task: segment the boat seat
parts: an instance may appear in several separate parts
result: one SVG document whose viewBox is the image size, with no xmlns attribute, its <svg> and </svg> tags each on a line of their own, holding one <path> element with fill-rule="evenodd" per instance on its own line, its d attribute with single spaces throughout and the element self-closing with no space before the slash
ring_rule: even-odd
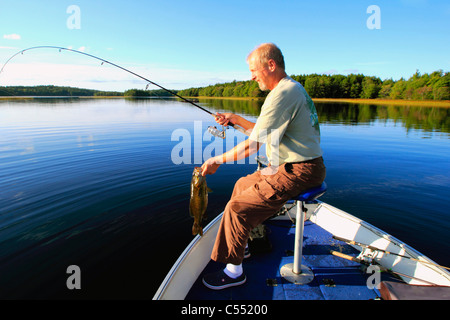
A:
<svg viewBox="0 0 450 320">
<path fill-rule="evenodd" d="M 294 198 L 290 199 L 290 202 L 296 202 L 296 224 L 294 250 L 294 262 L 286 264 L 280 269 L 280 274 L 287 280 L 296 284 L 306 284 L 310 282 L 314 279 L 314 275 L 310 268 L 301 264 L 302 258 L 303 236 L 304 229 L 305 211 L 304 204 L 311 202 L 317 199 L 325 193 L 327 189 L 327 185 L 324 181 L 321 185 L 304 191 Z"/>
<path fill-rule="evenodd" d="M 306 190 L 298 195 L 298 196 L 292 198 L 292 199 L 288 200 L 288 203 L 292 203 L 296 201 L 304 202 L 307 203 L 312 202 L 317 199 L 324 194 L 327 190 L 327 186 L 326 182 L 323 182 L 320 186 L 314 187 L 310 189 Z"/>
</svg>

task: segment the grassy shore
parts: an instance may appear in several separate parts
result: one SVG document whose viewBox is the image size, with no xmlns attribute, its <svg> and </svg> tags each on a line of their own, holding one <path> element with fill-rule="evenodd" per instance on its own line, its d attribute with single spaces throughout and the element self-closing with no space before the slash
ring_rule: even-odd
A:
<svg viewBox="0 0 450 320">
<path fill-rule="evenodd" d="M 417 106 L 442 107 L 446 108 L 450 108 L 450 100 L 405 100 L 399 99 L 395 100 L 387 99 L 337 99 L 317 98 L 312 100 L 316 102 L 333 103 L 344 103 L 367 104 L 388 105 Z"/>
<path fill-rule="evenodd" d="M 331 98 L 314 98 L 312 99 L 314 102 L 325 103 L 343 103 L 366 104 L 388 105 L 407 106 L 418 106 L 437 107 L 450 108 L 450 100 L 406 100 L 398 99 L 394 100 L 390 99 L 363 99 Z M 244 97 L 212 97 L 201 96 L 197 97 L 184 97 L 190 99 L 219 99 L 242 100 L 260 100 L 262 101 L 266 98 Z"/>
<path fill-rule="evenodd" d="M 314 98 L 312 99 L 314 102 L 325 103 L 342 103 L 365 104 L 390 105 L 403 106 L 412 106 L 435 107 L 450 108 L 450 100 L 405 100 L 399 99 L 395 100 L 387 99 L 352 99 L 324 98 Z M 207 99 L 214 99 L 237 100 L 258 100 L 262 101 L 266 98 L 250 97 L 215 97 L 200 96 L 196 97 L 185 97 L 185 98 L 194 100 Z M 94 98 L 99 99 L 124 98 L 124 96 L 81 96 L 79 97 L 66 97 L 69 98 Z M 32 99 L 36 97 L 6 96 L 0 96 L 0 100 L 13 99 Z"/>
</svg>

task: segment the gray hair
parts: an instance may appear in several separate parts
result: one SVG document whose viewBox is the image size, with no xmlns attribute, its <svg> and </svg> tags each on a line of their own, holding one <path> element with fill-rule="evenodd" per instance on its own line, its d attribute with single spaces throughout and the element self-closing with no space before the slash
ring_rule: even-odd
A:
<svg viewBox="0 0 450 320">
<path fill-rule="evenodd" d="M 274 60 L 277 66 L 285 71 L 285 64 L 283 55 L 281 51 L 275 44 L 271 43 L 263 43 L 255 48 L 247 57 L 247 62 L 254 56 L 261 66 L 266 65 L 270 59 Z"/>
</svg>

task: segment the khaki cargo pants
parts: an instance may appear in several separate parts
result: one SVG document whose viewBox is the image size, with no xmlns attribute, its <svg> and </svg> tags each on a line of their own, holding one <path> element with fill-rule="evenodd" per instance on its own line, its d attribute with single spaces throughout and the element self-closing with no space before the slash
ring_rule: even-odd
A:
<svg viewBox="0 0 450 320">
<path fill-rule="evenodd" d="M 237 265 L 242 263 L 244 255 L 245 246 L 248 240 L 250 231 L 276 213 L 287 200 L 310 188 L 320 185 L 325 179 L 326 171 L 322 157 L 307 161 L 296 163 L 286 163 L 278 167 L 276 173 L 270 175 L 262 174 L 262 170 L 241 178 L 236 183 L 230 200 L 225 208 L 211 256 L 212 260 L 225 263 L 231 263 Z"/>
</svg>

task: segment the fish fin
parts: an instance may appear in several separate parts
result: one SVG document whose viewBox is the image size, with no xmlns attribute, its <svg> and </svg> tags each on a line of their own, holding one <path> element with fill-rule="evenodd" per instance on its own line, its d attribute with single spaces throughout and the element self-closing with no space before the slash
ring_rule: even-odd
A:
<svg viewBox="0 0 450 320">
<path fill-rule="evenodd" d="M 190 217 L 194 218 L 195 208 L 195 204 L 191 201 L 189 205 L 189 211 Z"/>
<path fill-rule="evenodd" d="M 208 186 L 206 189 L 207 189 L 207 192 L 212 193 L 213 192 L 212 189 L 211 190 Z"/>
<path fill-rule="evenodd" d="M 199 234 L 201 237 L 203 234 L 203 230 L 201 226 L 199 224 L 195 223 L 194 222 L 192 229 L 192 234 L 195 235 Z"/>
</svg>

